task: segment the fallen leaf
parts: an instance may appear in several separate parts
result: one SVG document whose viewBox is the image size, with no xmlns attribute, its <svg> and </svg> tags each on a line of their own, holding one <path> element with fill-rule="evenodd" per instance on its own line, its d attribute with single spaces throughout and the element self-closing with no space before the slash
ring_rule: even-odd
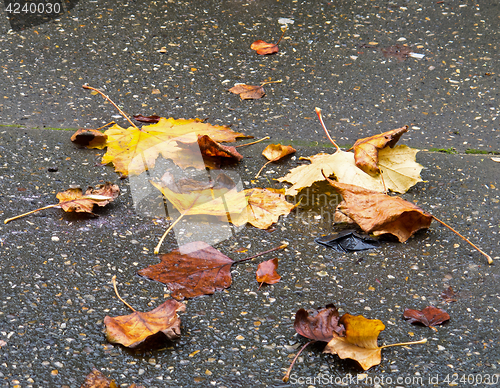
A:
<svg viewBox="0 0 500 388">
<path fill-rule="evenodd" d="M 238 214 L 236 212 L 230 215 L 232 223 L 237 226 L 243 225 L 247 222 L 260 229 L 266 229 L 279 220 L 280 215 L 288 215 L 295 206 L 285 200 L 284 190 L 268 188 L 253 188 L 244 190 L 248 204 L 245 210 Z"/>
<path fill-rule="evenodd" d="M 266 94 L 264 89 L 262 85 L 250 85 L 238 83 L 233 87 L 228 90 L 235 94 L 239 94 L 242 100 L 251 99 L 260 99 Z"/>
<path fill-rule="evenodd" d="M 92 129 L 88 129 L 80 128 L 71 136 L 71 141 L 78 145 L 92 148 L 93 147 L 100 148 L 107 140 L 107 136 L 103 133 L 98 130 Z"/>
<path fill-rule="evenodd" d="M 381 364 L 381 347 L 378 346 L 377 341 L 379 333 L 385 329 L 385 325 L 379 320 L 375 319 L 368 319 L 360 315 L 355 316 L 345 313 L 338 322 L 345 326 L 345 336 L 340 336 L 334 332 L 332 340 L 328 342 L 323 352 L 325 353 L 336 354 L 343 359 L 348 358 L 356 360 L 365 371 L 375 365 Z"/>
<path fill-rule="evenodd" d="M 351 230 L 346 230 L 341 232 L 317 238 L 314 241 L 319 244 L 332 248 L 341 253 L 347 253 L 377 248 L 379 245 L 378 241 L 368 235 L 362 235 L 355 231 Z"/>
<path fill-rule="evenodd" d="M 118 197 L 120 190 L 118 186 L 107 181 L 104 185 L 98 185 L 95 190 L 90 186 L 86 191 L 84 195 L 81 188 L 71 188 L 63 192 L 59 192 L 56 196 L 60 201 L 58 205 L 66 212 L 83 212 L 92 214 L 93 205 L 104 206 Z"/>
<path fill-rule="evenodd" d="M 340 183 L 327 178 L 326 179 L 329 183 L 339 191 L 344 200 L 337 206 L 337 211 L 348 217 L 361 227 L 361 229 L 367 233 L 372 233 L 377 236 L 388 233 L 397 237 L 400 242 L 404 242 L 416 232 L 421 229 L 427 229 L 430 225 L 433 217 L 417 206 L 399 197 L 395 197 L 362 188 L 357 186 Z"/>
<path fill-rule="evenodd" d="M 250 137 L 238 132 L 234 132 L 226 126 L 214 126 L 197 119 L 187 119 L 160 118 L 157 123 L 143 126 L 142 128 L 135 127 L 123 128 L 116 124 L 106 131 L 107 140 L 105 144 L 89 147 L 102 149 L 107 146 L 107 150 L 101 161 L 104 164 L 113 163 L 115 170 L 125 176 L 131 174 L 138 175 L 143 172 L 154 167 L 156 159 L 160 154 L 167 159 L 172 159 L 176 163 L 175 157 L 181 150 L 178 146 L 177 142 L 196 142 L 199 135 L 207 135 L 215 142 L 232 142 L 241 137 Z M 197 163 L 196 155 L 192 155 L 193 162 Z"/>
<path fill-rule="evenodd" d="M 136 347 L 142 343 L 148 338 L 161 332 L 170 340 L 173 340 L 180 337 L 180 329 L 181 321 L 176 312 L 185 311 L 185 305 L 171 298 L 153 310 L 145 313 L 137 311 L 131 314 L 124 316 L 112 317 L 106 316 L 104 320 L 106 327 L 106 336 L 108 341 L 112 343 L 118 343 L 130 348 Z"/>
<path fill-rule="evenodd" d="M 440 294 L 440 295 L 443 300 L 448 303 L 455 302 L 457 301 L 457 295 L 453 290 L 451 286 L 450 286 L 445 290 Z"/>
<path fill-rule="evenodd" d="M 83 384 L 82 384 L 80 388 L 118 388 L 114 380 L 108 379 L 104 374 L 97 370 L 98 369 L 93 368 L 92 372 L 87 375 L 85 380 Z"/>
<path fill-rule="evenodd" d="M 329 342 L 333 339 L 333 332 L 334 332 L 341 336 L 345 336 L 345 329 L 343 325 L 339 324 L 339 314 L 337 309 L 332 303 L 319 311 L 300 309 L 296 312 L 294 324 L 294 328 L 297 333 L 307 338 L 318 341 Z"/>
<path fill-rule="evenodd" d="M 276 270 L 278 266 L 278 258 L 265 261 L 259 264 L 256 273 L 256 279 L 258 283 L 274 284 L 280 281 L 281 277 Z"/>
<path fill-rule="evenodd" d="M 278 44 L 270 43 L 268 43 L 262 40 L 257 40 L 251 44 L 251 49 L 256 51 L 258 55 L 268 55 L 273 54 L 278 52 L 279 50 Z"/>
<path fill-rule="evenodd" d="M 262 155 L 266 157 L 270 162 L 273 162 L 278 160 L 286 156 L 296 152 L 296 148 L 295 150 L 292 146 L 287 146 L 280 144 L 270 144 L 263 150 Z"/>
<path fill-rule="evenodd" d="M 393 148 L 403 133 L 408 132 L 408 126 L 399 128 L 369 137 L 357 140 L 353 147 L 354 151 L 355 165 L 371 176 L 376 176 L 381 173 L 378 164 L 378 154 L 380 150 L 386 147 L 390 147 Z"/>
<path fill-rule="evenodd" d="M 161 117 L 156 115 L 148 116 L 144 116 L 140 114 L 132 116 L 134 119 L 140 122 L 149 123 L 157 123 L 161 118 Z"/>
<path fill-rule="evenodd" d="M 411 323 L 420 323 L 428 327 L 432 328 L 436 325 L 439 325 L 449 320 L 450 318 L 449 314 L 442 310 L 432 306 L 429 306 L 420 311 L 412 309 L 405 309 L 403 316 Z"/>
<path fill-rule="evenodd" d="M 178 150 L 170 155 L 172 159 L 174 159 L 177 165 L 182 168 L 193 167 L 197 169 L 211 168 L 213 169 L 220 168 L 222 164 L 227 164 L 239 162 L 243 159 L 243 156 L 237 152 L 236 148 L 231 146 L 226 146 L 214 141 L 207 135 L 199 135 L 196 142 L 177 141 Z M 201 152 L 202 159 L 192 157 L 198 152 Z"/>
<path fill-rule="evenodd" d="M 244 191 L 237 191 L 236 186 L 227 186 L 228 183 L 226 179 L 231 180 L 224 174 L 219 174 L 214 183 L 207 183 L 193 179 L 185 178 L 175 181 L 173 176 L 170 172 L 166 172 L 160 182 L 151 182 L 152 185 L 162 192 L 163 196 L 184 216 L 201 214 L 226 217 L 228 215 L 241 213 L 247 207 L 247 199 Z"/>
<path fill-rule="evenodd" d="M 142 276 L 167 284 L 169 288 L 172 292 L 172 296 L 177 299 L 187 298 L 191 298 L 202 295 L 212 294 L 217 291 L 230 287 L 232 281 L 230 271 L 231 266 L 234 261 L 206 243 L 199 241 L 186 244 L 166 254 L 160 255 L 161 263 L 142 269 L 138 273 Z"/>
</svg>

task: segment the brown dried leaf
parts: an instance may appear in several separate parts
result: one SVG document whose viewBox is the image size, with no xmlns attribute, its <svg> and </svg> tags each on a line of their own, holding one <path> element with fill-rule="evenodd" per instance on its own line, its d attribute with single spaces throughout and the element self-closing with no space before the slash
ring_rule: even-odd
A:
<svg viewBox="0 0 500 388">
<path fill-rule="evenodd" d="M 354 151 L 355 165 L 371 176 L 376 176 L 381 173 L 378 164 L 379 157 L 378 152 L 387 146 L 393 148 L 403 133 L 408 132 L 408 126 L 399 128 L 369 137 L 357 140 L 353 147 Z"/>
<path fill-rule="evenodd" d="M 150 337 L 161 332 L 170 340 L 180 337 L 180 327 L 181 321 L 176 312 L 185 311 L 185 305 L 171 298 L 153 310 L 145 313 L 137 311 L 131 314 L 125 316 L 113 317 L 106 316 L 104 320 L 106 327 L 106 336 L 108 341 L 112 343 L 118 343 L 130 348 L 136 347 Z"/>
<path fill-rule="evenodd" d="M 432 327 L 436 325 L 439 325 L 449 320 L 450 318 L 449 314 L 442 310 L 432 306 L 429 306 L 420 311 L 412 309 L 405 309 L 403 316 L 411 323 L 420 323 L 428 327 Z"/>
<path fill-rule="evenodd" d="M 134 119 L 140 122 L 149 123 L 157 123 L 161 118 L 161 117 L 156 115 L 148 116 L 144 116 L 140 114 L 132 116 Z"/>
<path fill-rule="evenodd" d="M 92 372 L 87 375 L 85 380 L 83 384 L 82 384 L 80 388 L 118 388 L 114 380 L 108 379 L 104 374 L 97 370 L 98 369 L 93 368 Z"/>
<path fill-rule="evenodd" d="M 250 48 L 254 50 L 260 55 L 268 55 L 276 53 L 279 51 L 278 45 L 273 43 L 268 43 L 262 40 L 258 40 L 252 43 Z"/>
<path fill-rule="evenodd" d="M 440 294 L 441 298 L 447 303 L 456 302 L 457 300 L 458 295 L 454 292 L 451 286 L 450 286 Z"/>
<path fill-rule="evenodd" d="M 266 94 L 264 89 L 262 85 L 235 84 L 229 91 L 235 94 L 239 94 L 242 100 L 249 99 L 260 99 Z"/>
<path fill-rule="evenodd" d="M 201 295 L 212 294 L 217 291 L 230 287 L 232 281 L 230 271 L 231 265 L 235 262 L 217 250 L 204 242 L 199 241 L 186 244 L 166 254 L 160 255 L 161 263 L 143 269 L 138 272 L 141 275 L 168 285 L 173 297 L 177 299 L 188 298 L 192 298 Z"/>
<path fill-rule="evenodd" d="M 430 225 L 433 217 L 417 206 L 399 197 L 395 197 L 362 188 L 357 186 L 339 183 L 325 177 L 328 182 L 339 191 L 344 200 L 337 206 L 337 211 L 350 218 L 361 227 L 363 231 L 377 235 L 388 233 L 397 237 L 400 242 L 404 242 L 416 232 L 421 229 L 427 229 Z"/>
<path fill-rule="evenodd" d="M 92 129 L 88 129 L 80 128 L 71 136 L 71 141 L 78 145 L 92 148 L 96 148 L 100 149 L 104 147 L 107 139 L 106 135 L 98 130 Z"/>
<path fill-rule="evenodd" d="M 256 273 L 256 279 L 258 283 L 274 284 L 280 281 L 281 277 L 276 271 L 278 264 L 278 257 L 270 260 L 265 261 L 259 264 Z"/>
<path fill-rule="evenodd" d="M 354 316 L 347 313 L 340 318 L 339 323 L 345 325 L 345 337 L 341 337 L 337 333 L 333 332 L 333 338 L 326 346 L 323 352 L 326 353 L 336 354 L 343 359 L 348 358 L 356 360 L 365 371 L 375 365 L 381 364 L 381 347 L 378 346 L 377 341 L 379 333 L 386 328 L 380 320 L 364 318 L 362 315 Z"/>
<path fill-rule="evenodd" d="M 63 192 L 59 192 L 56 196 L 59 200 L 59 206 L 66 212 L 84 212 L 93 214 L 92 211 L 94 205 L 104 206 L 115 199 L 119 195 L 120 191 L 119 187 L 115 184 L 111 184 L 110 182 L 106 182 L 105 184 L 96 186 L 96 190 L 89 186 L 84 195 L 81 188 L 71 188 Z"/>
<path fill-rule="evenodd" d="M 294 328 L 298 334 L 313 340 L 325 342 L 330 342 L 333 338 L 333 332 L 335 332 L 341 336 L 345 336 L 345 330 L 343 325 L 339 325 L 339 314 L 337 309 L 332 303 L 319 311 L 300 309 L 296 312 L 294 324 Z"/>
</svg>

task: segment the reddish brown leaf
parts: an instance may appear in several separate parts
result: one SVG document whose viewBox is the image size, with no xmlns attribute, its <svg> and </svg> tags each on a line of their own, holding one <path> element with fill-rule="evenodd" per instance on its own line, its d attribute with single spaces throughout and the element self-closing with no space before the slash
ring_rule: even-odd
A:
<svg viewBox="0 0 500 388">
<path fill-rule="evenodd" d="M 408 126 L 399 128 L 376 135 L 369 137 L 357 140 L 353 147 L 356 166 L 371 176 L 375 176 L 380 173 L 380 169 L 378 165 L 378 155 L 379 151 L 387 146 L 393 148 L 403 133 L 407 132 Z"/>
<path fill-rule="evenodd" d="M 333 332 L 335 332 L 341 336 L 345 336 L 345 330 L 343 325 L 339 324 L 339 312 L 333 304 L 329 304 L 324 308 L 318 311 L 311 310 L 299 309 L 296 313 L 294 325 L 296 332 L 305 337 L 316 341 L 329 342 L 333 339 Z"/>
<path fill-rule="evenodd" d="M 103 374 L 99 371 L 97 369 L 93 368 L 92 372 L 87 375 L 85 380 L 83 384 L 82 384 L 80 388 L 117 388 L 117 386 L 113 380 L 109 379 Z"/>
<path fill-rule="evenodd" d="M 102 148 L 106 142 L 107 136 L 103 133 L 97 130 L 93 129 L 88 129 L 80 128 L 71 136 L 71 141 L 81 146 L 86 146 L 98 148 Z"/>
<path fill-rule="evenodd" d="M 265 261 L 259 264 L 256 273 L 256 279 L 258 283 L 274 284 L 280 281 L 281 277 L 276 271 L 278 264 L 278 257 L 270 260 Z"/>
<path fill-rule="evenodd" d="M 141 275 L 168 285 L 173 297 L 177 299 L 190 298 L 215 292 L 229 287 L 232 281 L 230 271 L 231 265 L 235 262 L 217 250 L 204 242 L 199 241 L 187 244 L 167 254 L 160 255 L 161 263 L 146 268 L 139 271 L 140 276 Z"/>
<path fill-rule="evenodd" d="M 112 317 L 106 316 L 104 320 L 106 327 L 106 332 L 107 340 L 112 343 L 118 343 L 130 348 L 136 347 L 142 343 L 148 338 L 158 333 L 162 332 L 168 339 L 173 340 L 180 336 L 180 327 L 181 321 L 177 314 L 180 311 L 185 311 L 185 305 L 173 299 L 169 299 L 153 310 L 145 313 L 137 311 L 131 314 L 124 316 Z"/>
<path fill-rule="evenodd" d="M 260 99 L 266 94 L 264 89 L 262 85 L 235 84 L 229 91 L 235 94 L 239 94 L 242 100 L 249 99 Z"/>
<path fill-rule="evenodd" d="M 362 188 L 358 186 L 340 183 L 325 177 L 328 182 L 339 191 L 343 198 L 337 209 L 341 214 L 348 217 L 361 227 L 363 231 L 377 235 L 388 233 L 397 237 L 400 242 L 404 242 L 418 230 L 428 228 L 432 220 L 432 216 L 412 203 L 406 201 L 399 197 L 395 197 L 374 191 Z"/>
<path fill-rule="evenodd" d="M 457 295 L 453 290 L 451 286 L 450 286 L 440 294 L 441 298 L 445 300 L 444 301 L 448 303 L 457 301 Z"/>
<path fill-rule="evenodd" d="M 149 123 L 158 123 L 161 118 L 161 117 L 156 115 L 148 116 L 144 116 L 140 114 L 132 116 L 134 119 L 140 122 Z"/>
<path fill-rule="evenodd" d="M 450 318 L 449 314 L 442 310 L 432 306 L 429 306 L 424 309 L 420 311 L 412 309 L 405 309 L 403 316 L 411 323 L 420 323 L 426 326 L 431 327 L 441 324 L 444 322 L 449 320 Z"/>
<path fill-rule="evenodd" d="M 268 43 L 262 40 L 258 40 L 254 42 L 253 42 L 251 46 L 251 49 L 255 50 L 259 55 L 267 55 L 277 53 L 279 50 L 278 45 L 273 43 Z"/>
</svg>

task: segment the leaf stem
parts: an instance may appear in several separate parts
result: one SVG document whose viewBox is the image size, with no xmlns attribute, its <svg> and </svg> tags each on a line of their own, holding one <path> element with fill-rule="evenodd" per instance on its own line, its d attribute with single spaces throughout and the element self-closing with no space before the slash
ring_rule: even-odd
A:
<svg viewBox="0 0 500 388">
<path fill-rule="evenodd" d="M 99 90 L 90 86 L 86 85 L 82 85 L 83 88 L 92 90 L 100 94 L 114 106 L 119 112 L 134 128 L 139 129 L 123 111 L 106 95 Z"/>
<path fill-rule="evenodd" d="M 260 142 L 264 140 L 270 139 L 270 136 L 266 136 L 266 137 L 260 139 L 249 143 L 233 146 L 236 148 L 249 145 L 255 144 Z"/>
<path fill-rule="evenodd" d="M 280 80 L 270 81 L 263 81 L 261 84 L 261 86 L 263 86 L 267 84 L 276 83 L 280 83 L 282 82 L 281 78 Z"/>
<path fill-rule="evenodd" d="M 488 264 L 493 264 L 493 259 L 465 237 L 455 230 L 450 226 L 436 217 L 432 215 L 431 215 L 433 219 L 434 219 L 441 224 L 449 229 L 456 234 L 462 239 L 468 243 L 479 252 L 487 258 L 488 262 Z"/>
<path fill-rule="evenodd" d="M 59 204 L 54 204 L 39 208 L 17 216 L 9 218 L 4 220 L 4 224 L 6 224 L 11 221 L 17 219 L 31 214 L 39 211 L 54 207 L 58 206 L 62 203 L 57 203 Z"/>
<path fill-rule="evenodd" d="M 270 163 L 274 161 L 275 160 L 270 160 L 264 164 L 256 175 L 255 178 L 255 179 L 259 177 L 261 172 L 262 172 L 265 167 Z"/>
<path fill-rule="evenodd" d="M 136 312 L 136 310 L 123 299 L 121 297 L 118 292 L 116 282 L 116 276 L 115 274 L 112 278 L 112 282 L 114 289 L 116 295 L 121 302 L 122 302 L 133 311 Z"/>
<path fill-rule="evenodd" d="M 159 253 L 159 250 L 166 236 L 175 225 L 182 219 L 185 214 L 186 213 L 181 213 L 181 214 L 170 226 L 164 233 L 161 238 L 154 250 L 154 253 L 157 254 Z"/>
<path fill-rule="evenodd" d="M 321 109 L 316 107 L 315 110 L 317 114 L 321 124 L 327 136 L 331 143 L 335 146 L 336 150 L 337 151 L 341 150 L 340 149 L 333 139 L 331 137 L 323 121 L 322 115 L 321 113 Z"/>
<path fill-rule="evenodd" d="M 427 342 L 427 339 L 425 338 L 423 339 L 418 341 L 410 342 L 399 343 L 386 345 L 381 346 L 380 349 L 387 348 L 387 347 L 400 346 L 410 345 L 417 344 L 422 344 Z"/>
<path fill-rule="evenodd" d="M 245 262 L 251 260 L 255 258 L 263 255 L 277 250 L 282 249 L 288 246 L 288 244 L 283 244 L 279 246 L 260 253 L 254 255 L 247 258 L 242 259 L 238 260 L 233 263 L 234 264 Z"/>
<path fill-rule="evenodd" d="M 316 342 L 316 340 L 314 340 L 306 343 L 300 350 L 294 358 L 291 364 L 282 380 L 284 383 L 288 382 L 290 375 L 292 369 L 298 357 L 307 346 L 311 344 Z"/>
<path fill-rule="evenodd" d="M 278 46 L 284 36 L 285 32 L 287 31 L 287 27 L 285 26 L 282 31 L 283 31 L 281 36 L 275 45 L 277 46 L 277 44 Z"/>
</svg>

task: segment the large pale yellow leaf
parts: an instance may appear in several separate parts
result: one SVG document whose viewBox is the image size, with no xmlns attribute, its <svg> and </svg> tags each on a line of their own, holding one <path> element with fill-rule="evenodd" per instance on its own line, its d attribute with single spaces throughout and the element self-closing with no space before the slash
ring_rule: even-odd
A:
<svg viewBox="0 0 500 388">
<path fill-rule="evenodd" d="M 311 164 L 300 166 L 291 170 L 286 176 L 278 179 L 278 181 L 292 183 L 291 187 L 286 190 L 286 195 L 295 195 L 302 189 L 324 179 L 322 171 L 326 177 L 334 175 L 338 182 L 354 185 L 378 192 L 389 190 L 400 193 L 404 193 L 411 187 L 422 180 L 419 174 L 423 167 L 415 161 L 415 156 L 418 151 L 403 145 L 393 148 L 385 148 L 379 151 L 379 166 L 382 172 L 377 176 L 371 176 L 356 166 L 353 153 L 339 150 L 333 154 L 321 153 L 308 158 L 300 158 L 311 161 Z"/>
<path fill-rule="evenodd" d="M 423 166 L 416 162 L 416 154 L 420 151 L 403 145 L 400 145 L 394 148 L 385 148 L 379 151 L 378 155 L 379 159 L 378 165 L 379 165 L 386 187 L 394 192 L 401 193 L 405 193 L 406 191 L 417 183 L 422 181 L 420 173 L 423 168 Z"/>
<path fill-rule="evenodd" d="M 107 138 L 106 143 L 92 147 L 101 149 L 107 146 L 107 151 L 102 160 L 102 164 L 113 163 L 116 171 L 126 175 L 132 174 L 137 175 L 150 168 L 154 167 L 156 158 L 161 154 L 164 158 L 172 159 L 179 150 L 178 141 L 190 142 L 197 141 L 198 135 L 207 135 L 216 142 L 231 142 L 240 137 L 248 137 L 241 133 L 232 131 L 226 126 L 214 126 L 199 119 L 184 119 L 162 118 L 156 123 L 138 128 L 130 127 L 125 129 L 116 124 L 105 132 Z M 197 162 L 199 158 L 193 157 L 193 161 Z"/>
</svg>

